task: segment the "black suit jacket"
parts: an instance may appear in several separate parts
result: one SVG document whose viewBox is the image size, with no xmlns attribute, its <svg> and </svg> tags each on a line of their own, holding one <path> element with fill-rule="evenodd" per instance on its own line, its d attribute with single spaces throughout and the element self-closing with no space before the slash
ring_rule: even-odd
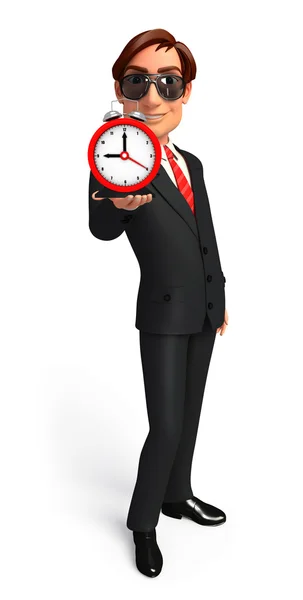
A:
<svg viewBox="0 0 303 600">
<path fill-rule="evenodd" d="M 139 263 L 141 276 L 137 299 L 137 306 L 135 327 L 140 330 L 154 333 L 187 334 L 201 331 L 206 314 L 208 314 L 213 330 L 222 325 L 224 320 L 225 302 L 225 278 L 222 271 L 209 202 L 204 180 L 202 163 L 196 156 L 175 146 L 186 161 L 191 178 L 196 213 L 195 217 L 185 199 L 161 165 L 157 174 L 149 185 L 136 193 L 152 192 L 154 196 L 152 201 L 134 210 L 118 209 L 109 198 L 127 194 L 113 192 L 99 183 L 90 172 L 89 193 L 89 229 L 94 236 L 102 240 L 111 240 L 117 238 L 125 231 Z M 105 196 L 104 201 L 92 200 L 92 194 L 98 190 L 98 197 Z"/>
</svg>

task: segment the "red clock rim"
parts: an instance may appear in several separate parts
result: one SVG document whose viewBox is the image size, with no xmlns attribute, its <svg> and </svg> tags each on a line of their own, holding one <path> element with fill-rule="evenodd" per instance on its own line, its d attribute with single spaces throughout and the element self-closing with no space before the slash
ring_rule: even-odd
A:
<svg viewBox="0 0 303 600">
<path fill-rule="evenodd" d="M 160 167 L 162 154 L 160 142 L 154 132 L 144 123 L 132 118 L 117 118 L 102 124 L 93 135 L 90 141 L 88 149 L 88 160 L 90 168 L 95 178 L 104 186 L 114 191 L 118 191 L 131 192 L 136 191 L 148 185 L 156 175 Z M 117 125 L 132 125 L 137 127 L 146 133 L 153 143 L 155 150 L 155 162 L 151 171 L 147 177 L 138 184 L 136 184 L 129 186 L 123 186 L 108 182 L 100 173 L 95 164 L 94 157 L 94 152 L 96 144 L 101 135 L 108 129 Z"/>
</svg>

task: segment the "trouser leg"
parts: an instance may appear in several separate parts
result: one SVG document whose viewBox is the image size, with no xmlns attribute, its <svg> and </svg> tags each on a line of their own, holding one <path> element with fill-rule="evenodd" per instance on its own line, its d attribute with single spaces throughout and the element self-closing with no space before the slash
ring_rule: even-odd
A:
<svg viewBox="0 0 303 600">
<path fill-rule="evenodd" d="M 213 332 L 208 318 L 206 318 L 202 332 L 189 335 L 187 359 L 186 384 L 186 389 L 182 432 L 167 486 L 165 493 L 164 502 L 176 502 L 185 500 L 193 496 L 191 481 L 191 469 L 201 410 L 205 386 L 210 362 L 216 336 L 216 332 Z"/>
<path fill-rule="evenodd" d="M 127 527 L 132 530 L 145 531 L 156 527 L 175 454 L 179 443 L 183 425 L 183 416 L 186 382 L 186 360 L 189 335 L 172 335 L 154 334 L 140 331 L 140 346 L 145 390 L 147 410 L 150 429 L 140 455 L 136 482 L 127 519 Z"/>
</svg>

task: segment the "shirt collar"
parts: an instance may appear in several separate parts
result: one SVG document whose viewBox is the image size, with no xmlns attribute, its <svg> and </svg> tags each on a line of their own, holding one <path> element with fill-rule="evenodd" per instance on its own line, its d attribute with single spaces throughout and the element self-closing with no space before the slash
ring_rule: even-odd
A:
<svg viewBox="0 0 303 600">
<path fill-rule="evenodd" d="M 178 156 L 176 154 L 176 150 L 173 144 L 168 137 L 168 141 L 165 145 L 173 152 L 174 156 L 175 159 L 178 160 Z M 161 144 L 162 155 L 161 160 L 168 160 L 165 152 L 164 145 Z"/>
</svg>

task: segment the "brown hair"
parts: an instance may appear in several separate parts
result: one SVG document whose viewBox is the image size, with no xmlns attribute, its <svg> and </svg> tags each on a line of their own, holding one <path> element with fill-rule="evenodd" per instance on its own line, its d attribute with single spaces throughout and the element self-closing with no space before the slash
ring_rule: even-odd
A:
<svg viewBox="0 0 303 600">
<path fill-rule="evenodd" d="M 175 40 L 174 36 L 164 29 L 155 29 L 151 30 L 148 30 L 137 35 L 130 40 L 124 48 L 112 68 L 112 73 L 115 80 L 119 81 L 123 75 L 127 65 L 133 56 L 145 48 L 158 43 L 159 44 L 155 51 L 163 47 L 167 47 L 167 51 L 173 47 L 175 48 L 180 58 L 183 77 L 186 83 L 187 83 L 194 79 L 196 75 L 196 64 L 193 56 L 188 47 L 184 44 Z"/>
</svg>

